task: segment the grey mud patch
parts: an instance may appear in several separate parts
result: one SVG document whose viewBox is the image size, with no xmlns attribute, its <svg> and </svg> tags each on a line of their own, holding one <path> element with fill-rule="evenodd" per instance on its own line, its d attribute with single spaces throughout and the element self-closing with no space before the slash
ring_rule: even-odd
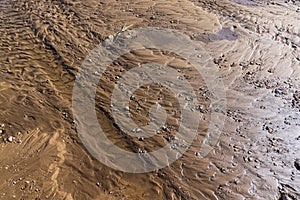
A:
<svg viewBox="0 0 300 200">
<path fill-rule="evenodd" d="M 238 39 L 238 34 L 233 31 L 229 28 L 223 28 L 216 33 L 211 33 L 199 36 L 199 37 L 195 39 L 203 42 L 206 43 L 214 42 L 215 41 L 224 40 L 233 41 Z"/>
<path fill-rule="evenodd" d="M 231 0 L 232 2 L 237 3 L 242 5 L 251 6 L 259 6 L 263 4 L 263 1 L 253 0 Z"/>
</svg>

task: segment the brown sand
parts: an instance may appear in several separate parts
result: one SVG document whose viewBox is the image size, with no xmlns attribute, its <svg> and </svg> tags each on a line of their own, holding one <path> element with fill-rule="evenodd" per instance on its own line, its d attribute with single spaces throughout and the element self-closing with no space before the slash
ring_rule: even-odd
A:
<svg viewBox="0 0 300 200">
<path fill-rule="evenodd" d="M 300 6 L 299 1 L 263 1 L 229 0 L 171 1 L 164 0 L 154 1 L 98 1 L 94 0 L 74 1 L 32 1 L 22 0 L 14 1 L 0 0 L 0 7 L 0 103 L 0 124 L 5 133 L 1 134 L 0 151 L 0 199 L 154 199 L 300 199 L 300 173 L 299 169 L 300 149 Z M 175 29 L 187 34 L 204 46 L 219 67 L 227 90 L 228 110 L 225 114 L 227 120 L 219 143 L 205 159 L 197 158 L 196 153 L 207 130 L 207 125 L 201 125 L 196 139 L 186 154 L 170 166 L 152 173 L 140 174 L 130 174 L 117 171 L 107 167 L 92 157 L 84 147 L 77 135 L 71 110 L 72 90 L 76 74 L 83 60 L 93 48 L 106 38 L 120 31 L 127 26 L 131 28 L 144 27 L 161 27 Z M 172 137 L 172 132 L 163 133 L 163 137 L 145 141 L 126 141 L 112 123 L 108 103 L 113 83 L 101 84 L 97 93 L 105 101 L 97 103 L 99 122 L 109 133 L 109 137 L 121 147 L 134 151 L 147 144 L 150 149 L 161 146 L 169 141 L 163 138 Z M 168 60 L 176 67 L 185 69 L 188 76 L 192 74 L 187 66 L 178 58 L 161 52 L 148 50 L 141 52 L 134 52 L 121 58 L 112 69 L 128 64 L 135 65 L 146 59 L 163 63 Z M 201 111 L 204 118 L 209 119 L 210 115 L 208 93 L 202 81 L 190 79 L 194 85 L 202 88 L 199 92 L 199 98 L 204 107 Z M 136 119 L 141 117 L 141 123 L 148 121 L 143 116 L 155 99 L 150 99 L 147 105 L 142 105 L 142 110 L 133 112 Z M 115 77 L 117 70 L 110 70 L 107 78 Z M 173 102 L 172 98 L 164 101 L 166 108 Z M 142 91 L 137 91 L 137 95 L 140 99 L 144 98 Z M 7 141 L 10 136 L 14 137 L 12 142 Z M 137 105 L 132 102 L 131 109 Z M 153 93 L 160 88 L 153 88 Z"/>
</svg>

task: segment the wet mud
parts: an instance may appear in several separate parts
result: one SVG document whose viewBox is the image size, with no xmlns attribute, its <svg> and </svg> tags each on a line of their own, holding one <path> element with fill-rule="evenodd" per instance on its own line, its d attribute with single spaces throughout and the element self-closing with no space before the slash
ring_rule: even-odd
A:
<svg viewBox="0 0 300 200">
<path fill-rule="evenodd" d="M 146 1 L 142 0 L 134 1 L 73 1 L 69 0 L 52 1 L 0 0 L 0 173 L 0 199 L 204 199 L 300 199 L 300 34 L 300 1 L 258 1 L 222 0 Z M 133 119 L 142 125 L 149 122 L 147 115 L 149 108 L 159 100 L 169 113 L 168 123 L 161 133 L 151 139 L 131 138 L 127 136 L 115 125 L 111 114 L 110 99 L 113 86 L 124 73 L 122 69 L 131 68 L 147 61 L 153 61 L 171 66 L 183 72 L 197 93 L 197 97 L 201 105 L 196 112 L 200 112 L 202 119 L 196 138 L 184 156 L 165 168 L 150 173 L 138 174 L 125 173 L 110 168 L 97 161 L 88 151 L 78 137 L 72 111 L 72 91 L 77 73 L 84 59 L 98 44 L 122 31 L 141 27 L 158 27 L 174 29 L 186 34 L 193 40 L 201 44 L 213 59 L 214 64 L 218 67 L 226 89 L 227 101 L 227 111 L 221 114 L 227 118 L 218 143 L 205 159 L 200 157 L 198 151 L 207 133 L 211 113 L 210 100 L 211 94 L 201 77 L 194 73 L 190 65 L 176 55 L 153 49 L 140 50 L 123 56 L 109 67 L 106 74 L 99 83 L 97 90 L 96 112 L 100 123 L 110 140 L 123 149 L 134 152 L 154 150 L 175 140 L 177 115 L 172 115 L 172 111 L 178 108 L 174 95 L 156 85 L 146 86 L 135 92 L 136 99 L 129 106 Z"/>
</svg>

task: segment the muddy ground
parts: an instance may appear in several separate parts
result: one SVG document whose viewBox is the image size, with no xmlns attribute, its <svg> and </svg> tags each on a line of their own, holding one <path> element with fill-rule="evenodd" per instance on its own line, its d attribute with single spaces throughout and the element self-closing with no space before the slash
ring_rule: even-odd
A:
<svg viewBox="0 0 300 200">
<path fill-rule="evenodd" d="M 300 199 L 300 2 L 288 0 L 260 1 L 248 0 L 192 0 L 172 1 L 166 0 L 150 1 L 146 0 L 128 1 L 91 0 L 75 1 L 67 0 L 55 1 L 0 0 L 0 7 L 0 138 L 0 199 L 183 199 Z M 218 143 L 206 158 L 199 158 L 197 151 L 207 131 L 207 121 L 210 117 L 209 94 L 201 78 L 190 80 L 198 86 L 198 94 L 202 106 L 200 110 L 204 122 L 199 128 L 198 134 L 189 150 L 179 159 L 168 167 L 151 173 L 137 174 L 124 173 L 105 166 L 95 159 L 86 149 L 77 135 L 72 110 L 72 91 L 76 75 L 83 61 L 90 51 L 104 40 L 126 28 L 131 29 L 141 27 L 160 27 L 178 30 L 203 46 L 213 59 L 215 64 L 219 69 L 226 89 L 227 101 L 226 121 Z M 97 112 L 99 120 L 109 136 L 119 146 L 132 151 L 144 146 L 144 141 L 126 139 L 114 125 L 111 119 L 108 101 L 112 85 L 109 81 L 99 85 L 97 95 L 105 100 L 97 102 Z M 185 69 L 189 76 L 188 66 L 173 55 L 169 55 L 153 50 L 138 53 L 133 52 L 116 62 L 111 68 L 117 69 L 128 64 L 137 65 L 145 59 L 155 60 L 159 63 L 172 60 L 174 67 Z M 175 134 L 167 129 L 157 140 L 147 141 L 152 148 L 168 143 Z M 131 107 L 134 117 L 139 118 L 145 114 L 146 108 L 137 111 L 132 103 Z M 117 72 L 111 69 L 107 76 L 112 82 Z M 165 106 L 169 106 L 166 99 Z"/>
</svg>

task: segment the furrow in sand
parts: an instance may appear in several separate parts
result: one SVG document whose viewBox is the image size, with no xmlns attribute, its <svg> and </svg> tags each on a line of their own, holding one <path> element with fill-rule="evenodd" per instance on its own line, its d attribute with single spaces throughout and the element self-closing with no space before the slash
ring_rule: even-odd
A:
<svg viewBox="0 0 300 200">
<path fill-rule="evenodd" d="M 72 196 L 71 194 L 61 190 L 59 184 L 58 179 L 57 181 L 60 172 L 60 168 L 63 166 L 65 159 L 66 147 L 62 140 L 61 141 L 60 135 L 63 134 L 63 130 L 61 131 L 59 131 L 54 134 L 49 141 L 49 144 L 57 147 L 57 156 L 59 160 L 58 162 L 52 163 L 49 167 L 48 171 L 52 173 L 51 179 L 52 183 L 51 184 L 51 188 L 50 195 L 47 195 L 46 198 L 52 198 L 60 199 L 73 200 Z"/>
</svg>

